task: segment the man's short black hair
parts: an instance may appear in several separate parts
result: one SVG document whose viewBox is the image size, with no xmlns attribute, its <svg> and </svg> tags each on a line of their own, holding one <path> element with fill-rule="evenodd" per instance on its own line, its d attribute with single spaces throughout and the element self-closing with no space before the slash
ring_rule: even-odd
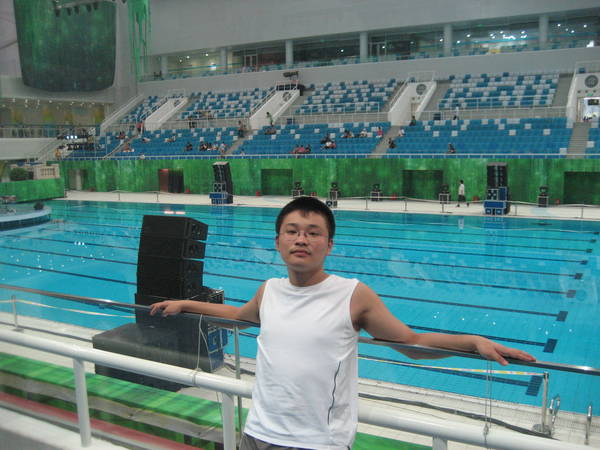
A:
<svg viewBox="0 0 600 450">
<path fill-rule="evenodd" d="M 300 211 L 306 214 L 313 212 L 322 215 L 326 220 L 328 231 L 328 239 L 333 239 L 335 232 L 335 218 L 330 208 L 325 204 L 315 197 L 301 196 L 291 201 L 281 209 L 276 221 L 276 234 L 279 234 L 282 222 L 287 215 L 295 211 Z"/>
</svg>

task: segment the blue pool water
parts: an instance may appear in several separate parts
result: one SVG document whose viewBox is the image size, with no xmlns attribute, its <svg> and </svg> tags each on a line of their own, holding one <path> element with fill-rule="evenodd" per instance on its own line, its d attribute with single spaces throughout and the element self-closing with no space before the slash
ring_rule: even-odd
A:
<svg viewBox="0 0 600 450">
<path fill-rule="evenodd" d="M 374 288 L 395 316 L 419 332 L 476 333 L 529 352 L 540 360 L 600 367 L 599 286 L 600 223 L 591 222 L 336 211 L 337 229 L 333 252 L 325 264 L 328 272 L 357 278 Z M 204 267 L 204 286 L 224 289 L 227 303 L 239 306 L 249 299 L 265 278 L 285 276 L 286 271 L 274 249 L 274 225 L 277 209 L 92 202 L 56 201 L 47 203 L 53 210 L 53 221 L 39 226 L 0 233 L 0 283 L 132 303 L 136 289 L 136 263 L 142 217 L 146 214 L 177 213 L 208 223 L 209 230 Z M 486 373 L 462 372 L 438 368 L 486 368 L 486 362 L 456 358 L 417 362 L 427 367 L 404 367 L 394 363 L 407 359 L 385 347 L 360 344 L 360 375 L 364 377 L 475 396 L 487 395 Z M 2 290 L 0 299 L 16 297 L 63 307 L 59 310 L 24 304 L 19 306 L 19 313 L 101 329 L 110 329 L 131 320 L 98 313 L 88 317 L 66 309 L 95 309 L 90 306 Z M 550 395 L 561 394 L 561 409 L 584 412 L 591 401 L 600 398 L 600 379 L 593 377 L 552 371 L 550 375 Z M 494 374 L 492 390 L 495 399 L 537 405 L 541 405 L 541 370 L 515 366 L 510 369 L 537 373 L 533 375 Z M 248 329 L 241 339 L 242 354 L 253 358 L 257 329 Z M 9 311 L 9 305 L 1 304 L 2 311 Z"/>
</svg>

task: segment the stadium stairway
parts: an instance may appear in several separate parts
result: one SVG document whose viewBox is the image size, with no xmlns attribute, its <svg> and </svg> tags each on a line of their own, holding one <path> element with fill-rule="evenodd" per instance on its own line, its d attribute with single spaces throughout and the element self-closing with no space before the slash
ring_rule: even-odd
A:
<svg viewBox="0 0 600 450">
<path fill-rule="evenodd" d="M 570 88 L 573 78 L 572 74 L 561 74 L 558 81 L 556 91 L 553 102 L 551 106 L 566 106 L 568 99 L 569 92 Z"/>
<path fill-rule="evenodd" d="M 300 106 L 306 102 L 307 98 L 311 96 L 315 90 L 314 88 L 308 88 L 304 90 L 304 91 L 302 96 L 298 96 L 292 104 L 288 106 L 286 112 L 282 115 L 280 119 L 278 119 L 278 124 L 285 125 L 281 120 L 285 120 L 285 116 L 294 115 L 294 113 Z"/>
<path fill-rule="evenodd" d="M 242 146 L 245 141 L 252 132 L 251 130 L 246 132 L 245 136 L 234 141 L 225 153 L 225 155 L 232 155 L 236 152 L 238 148 Z"/>
<path fill-rule="evenodd" d="M 590 122 L 577 122 L 573 124 L 573 128 L 571 137 L 567 151 L 567 158 L 574 159 L 580 159 L 585 158 L 584 154 L 585 154 L 589 136 Z"/>
<path fill-rule="evenodd" d="M 369 157 L 372 158 L 377 158 L 381 155 L 387 153 L 388 149 L 388 139 L 390 138 L 394 139 L 398 136 L 398 132 L 401 126 L 391 126 L 388 130 L 377 145 L 375 149 Z"/>
<path fill-rule="evenodd" d="M 440 101 L 441 101 L 449 87 L 451 81 L 445 80 L 438 80 L 437 83 L 436 89 L 434 93 L 430 99 L 425 109 L 426 111 L 434 110 L 438 110 Z"/>
</svg>

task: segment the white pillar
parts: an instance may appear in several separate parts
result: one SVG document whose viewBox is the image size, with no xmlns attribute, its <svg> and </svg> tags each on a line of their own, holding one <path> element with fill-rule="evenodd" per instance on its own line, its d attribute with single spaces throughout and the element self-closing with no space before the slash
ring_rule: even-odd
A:
<svg viewBox="0 0 600 450">
<path fill-rule="evenodd" d="M 360 61 L 363 62 L 367 61 L 368 57 L 368 34 L 365 30 L 359 34 L 360 40 Z"/>
<path fill-rule="evenodd" d="M 286 65 L 290 66 L 294 64 L 293 47 L 293 40 L 286 40 L 285 43 L 285 51 Z"/>
<path fill-rule="evenodd" d="M 452 43 L 453 38 L 453 34 L 452 25 L 450 24 L 445 24 L 444 27 L 444 37 L 443 35 L 444 40 L 443 45 L 444 43 L 443 49 L 444 47 L 444 56 L 451 56 L 453 41 Z"/>
<path fill-rule="evenodd" d="M 227 66 L 227 48 L 223 47 L 224 48 L 220 48 L 220 69 L 225 70 Z"/>
<path fill-rule="evenodd" d="M 166 77 L 168 73 L 168 58 L 166 55 L 162 55 L 160 58 L 160 68 L 162 76 L 162 77 Z"/>
<path fill-rule="evenodd" d="M 548 38 L 548 34 L 549 16 L 546 14 L 544 14 L 539 16 L 539 28 L 538 32 L 539 38 L 539 45 L 541 49 L 547 48 Z"/>
</svg>

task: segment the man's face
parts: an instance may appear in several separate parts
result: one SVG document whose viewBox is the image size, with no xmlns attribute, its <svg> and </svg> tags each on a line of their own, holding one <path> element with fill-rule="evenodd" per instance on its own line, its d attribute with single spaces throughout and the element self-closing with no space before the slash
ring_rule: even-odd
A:
<svg viewBox="0 0 600 450">
<path fill-rule="evenodd" d="M 334 242 L 329 237 L 326 219 L 321 214 L 310 212 L 306 215 L 301 211 L 296 210 L 290 213 L 284 217 L 276 241 L 276 247 L 289 269 L 301 272 L 322 269 L 325 258 L 331 251 Z"/>
</svg>

